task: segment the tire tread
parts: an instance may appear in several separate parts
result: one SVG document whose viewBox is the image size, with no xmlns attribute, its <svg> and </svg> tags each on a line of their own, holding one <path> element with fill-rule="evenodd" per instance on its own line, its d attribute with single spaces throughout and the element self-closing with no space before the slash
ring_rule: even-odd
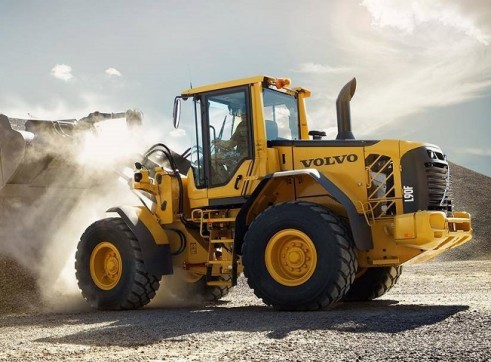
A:
<svg viewBox="0 0 491 362">
<path fill-rule="evenodd" d="M 357 258 L 355 249 L 352 243 L 350 242 L 351 238 L 350 232 L 338 216 L 334 214 L 329 210 L 316 204 L 303 201 L 291 201 L 284 203 L 273 205 L 258 215 L 249 228 L 244 238 L 243 251 L 248 249 L 248 243 L 255 242 L 250 238 L 251 230 L 264 219 L 275 213 L 279 213 L 278 208 L 293 207 L 307 209 L 319 215 L 327 223 L 335 236 L 332 240 L 340 249 L 340 259 L 342 264 L 338 271 L 337 279 L 333 281 L 332 287 L 326 289 L 315 301 L 296 306 L 284 305 L 274 303 L 265 296 L 248 271 L 247 266 L 250 258 L 256 257 L 243 252 L 244 273 L 247 279 L 248 284 L 253 290 L 255 295 L 262 300 L 267 305 L 272 305 L 275 309 L 282 310 L 317 310 L 332 306 L 336 303 L 346 294 L 355 278 L 357 266 Z"/>
<path fill-rule="evenodd" d="M 137 239 L 122 219 L 117 218 L 107 218 L 96 222 L 89 226 L 82 236 L 77 248 L 75 260 L 76 277 L 84 299 L 92 306 L 99 309 L 112 309 L 117 310 L 134 309 L 138 309 L 149 303 L 156 293 L 160 285 L 160 277 L 155 276 L 150 274 L 146 271 L 142 256 L 142 251 Z M 124 234 L 133 253 L 132 257 L 135 261 L 135 275 L 127 296 L 123 297 L 118 303 L 114 304 L 109 308 L 99 306 L 97 300 L 94 296 L 93 288 L 87 286 L 88 282 L 84 276 L 86 274 L 86 270 L 89 266 L 82 263 L 81 258 L 82 254 L 86 252 L 85 247 L 86 242 L 90 237 L 98 228 L 109 229 L 113 228 L 118 230 Z"/>
<path fill-rule="evenodd" d="M 352 286 L 344 298 L 344 301 L 366 301 L 378 298 L 387 293 L 397 282 L 402 272 L 402 266 L 393 266 L 389 267 L 383 267 L 369 268 L 365 273 L 355 280 Z"/>
</svg>

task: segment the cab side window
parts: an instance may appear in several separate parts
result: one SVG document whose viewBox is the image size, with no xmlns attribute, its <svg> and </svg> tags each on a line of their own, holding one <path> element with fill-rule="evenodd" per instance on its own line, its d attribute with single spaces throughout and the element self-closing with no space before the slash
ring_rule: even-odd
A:
<svg viewBox="0 0 491 362">
<path fill-rule="evenodd" d="M 298 105 L 296 97 L 271 89 L 263 89 L 264 115 L 267 140 L 295 140 L 299 139 L 299 128 Z"/>
</svg>

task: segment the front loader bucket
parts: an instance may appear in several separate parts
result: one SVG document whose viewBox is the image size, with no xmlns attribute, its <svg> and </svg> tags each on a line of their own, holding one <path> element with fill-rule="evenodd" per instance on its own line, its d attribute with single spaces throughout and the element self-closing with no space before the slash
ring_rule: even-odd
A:
<svg viewBox="0 0 491 362">
<path fill-rule="evenodd" d="M 0 255 L 9 255 L 28 264 L 34 263 L 25 256 L 38 254 L 43 245 L 51 241 L 54 235 L 67 218 L 76 217 L 77 213 L 72 213 L 83 204 L 89 202 L 99 202 L 100 195 L 105 195 L 115 184 L 119 184 L 116 170 L 120 171 L 131 164 L 131 160 L 125 157 L 115 158 L 104 164 L 103 156 L 98 155 L 96 161 L 81 160 L 80 156 L 87 148 L 87 140 L 97 140 L 104 139 L 102 129 L 94 126 L 101 121 L 108 126 L 112 119 L 126 119 L 127 130 L 130 131 L 141 124 L 141 113 L 134 111 L 123 113 L 103 113 L 95 112 L 79 120 L 74 119 L 57 121 L 11 119 L 0 113 Z M 124 141 L 121 140 L 121 148 L 125 147 Z M 69 240 L 74 235 L 66 235 Z M 34 264 L 40 259 L 36 258 Z"/>
<path fill-rule="evenodd" d="M 21 133 L 12 129 L 8 117 L 0 113 L 0 191 L 8 183 L 18 168 L 24 158 L 26 149 L 26 144 L 28 141 Z"/>
<path fill-rule="evenodd" d="M 19 122 L 23 123 L 23 130 L 12 128 L 11 120 L 5 115 L 0 115 L 0 197 L 8 195 L 8 189 L 12 190 L 17 189 L 22 185 L 37 189 L 37 193 L 42 188 L 50 187 L 79 188 L 84 189 L 92 187 L 96 183 L 101 181 L 87 176 L 86 166 L 76 161 L 83 147 L 84 136 L 91 133 L 96 138 L 97 132 L 95 124 L 106 120 L 126 118 L 127 126 L 130 130 L 141 125 L 141 113 L 130 110 L 122 113 L 105 113 L 95 112 L 77 121 L 76 119 L 56 121 L 38 120 L 17 120 L 16 128 L 20 128 Z"/>
<path fill-rule="evenodd" d="M 41 246 L 49 241 L 56 227 L 56 223 L 72 210 L 83 190 L 75 190 L 69 189 L 65 192 L 59 192 L 57 188 L 63 185 L 66 178 L 71 179 L 67 172 L 70 168 L 70 162 L 64 159 L 63 151 L 70 146 L 66 136 L 53 137 L 48 133 L 36 128 L 35 122 L 25 121 L 15 124 L 17 129 L 22 122 L 24 130 L 13 129 L 11 121 L 4 115 L 0 115 L 0 255 L 6 255 L 14 257 L 28 267 L 38 263 Z M 52 126 L 52 122 L 45 121 L 41 124 Z"/>
<path fill-rule="evenodd" d="M 83 176 L 84 172 L 82 165 L 78 164 L 75 160 L 79 144 L 79 139 L 73 135 L 80 131 L 75 131 L 76 121 L 37 121 L 29 120 L 25 122 L 25 130 L 14 130 L 6 116 L 0 114 L 0 198 L 11 197 L 29 199 L 36 198 L 45 192 L 48 187 L 79 188 L 83 189 L 92 187 L 93 181 Z"/>
</svg>

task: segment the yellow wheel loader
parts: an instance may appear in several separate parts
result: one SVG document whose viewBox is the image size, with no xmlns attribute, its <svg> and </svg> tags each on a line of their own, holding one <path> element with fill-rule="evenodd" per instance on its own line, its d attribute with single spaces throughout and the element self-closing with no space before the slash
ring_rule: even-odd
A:
<svg viewBox="0 0 491 362">
<path fill-rule="evenodd" d="M 101 309 L 130 309 L 143 307 L 154 296 L 163 275 L 175 274 L 188 289 L 215 299 L 222 297 L 237 283 L 238 276 L 244 271 L 248 283 L 258 297 L 278 310 L 315 310 L 332 306 L 340 301 L 368 300 L 382 296 L 397 282 L 404 264 L 422 262 L 470 240 L 472 233 L 469 213 L 453 211 L 450 189 L 449 168 L 445 154 L 435 145 L 397 140 L 355 140 L 351 130 L 350 103 L 357 85 L 354 78 L 341 91 L 337 100 L 338 134 L 336 140 L 326 140 L 324 132 L 308 128 L 305 102 L 311 91 L 300 87 L 291 87 L 289 79 L 258 76 L 183 91 L 174 101 L 174 127 L 178 127 L 182 117 L 185 130 L 194 132 L 194 139 L 180 156 L 163 144 L 155 144 L 135 166 L 133 190 L 141 195 L 142 205 L 115 207 L 107 211 L 115 215 L 92 224 L 81 237 L 76 256 L 76 274 L 83 296 L 93 307 Z"/>
</svg>

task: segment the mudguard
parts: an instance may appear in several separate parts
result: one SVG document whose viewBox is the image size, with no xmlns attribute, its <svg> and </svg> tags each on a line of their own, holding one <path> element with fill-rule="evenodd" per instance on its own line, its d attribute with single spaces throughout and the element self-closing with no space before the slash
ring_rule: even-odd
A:
<svg viewBox="0 0 491 362">
<path fill-rule="evenodd" d="M 289 177 L 297 175 L 307 175 L 311 177 L 317 182 L 337 200 L 341 203 L 347 212 L 350 223 L 354 241 L 356 246 L 360 250 L 368 250 L 373 248 L 373 242 L 370 228 L 366 221 L 365 217 L 357 212 L 356 208 L 351 199 L 335 184 L 324 175 L 313 169 L 298 170 L 277 172 L 264 177 L 241 209 L 236 220 L 236 228 L 235 243 L 239 250 L 248 227 L 247 222 L 247 214 L 257 198 L 262 192 L 266 185 L 273 179 L 279 177 Z"/>
<path fill-rule="evenodd" d="M 153 275 L 157 276 L 173 274 L 172 258 L 171 251 L 167 235 L 164 230 L 155 219 L 151 212 L 143 206 L 140 207 L 126 206 L 110 208 L 107 212 L 115 212 L 119 214 L 122 219 L 134 234 L 138 241 L 142 251 L 143 261 L 148 272 Z"/>
</svg>

